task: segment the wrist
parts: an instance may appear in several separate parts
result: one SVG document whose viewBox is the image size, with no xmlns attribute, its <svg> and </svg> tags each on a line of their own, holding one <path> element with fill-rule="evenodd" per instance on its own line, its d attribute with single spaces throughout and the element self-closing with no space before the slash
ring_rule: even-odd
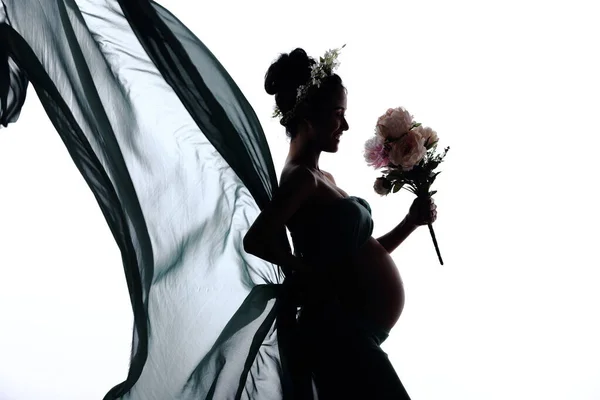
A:
<svg viewBox="0 0 600 400">
<path fill-rule="evenodd" d="M 410 213 L 406 215 L 403 221 L 403 223 L 406 227 L 416 229 L 419 225 L 411 215 Z"/>
</svg>

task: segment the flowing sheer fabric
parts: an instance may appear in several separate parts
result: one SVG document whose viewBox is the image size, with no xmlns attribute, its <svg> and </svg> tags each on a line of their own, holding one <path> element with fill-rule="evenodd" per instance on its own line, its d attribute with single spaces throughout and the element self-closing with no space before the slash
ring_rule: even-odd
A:
<svg viewBox="0 0 600 400">
<path fill-rule="evenodd" d="M 55 0 L 51 1 L 3 0 L 0 4 L 0 123 L 4 126 L 16 121 L 24 101 L 28 82 L 32 83 L 48 115 L 96 199 L 120 249 L 134 314 L 134 324 L 130 371 L 126 380 L 108 392 L 105 399 L 261 399 L 306 398 L 313 395 L 310 380 L 294 360 L 293 345 L 296 308 L 289 297 L 283 272 L 277 267 L 245 253 L 241 242 L 245 233 L 278 185 L 265 136 L 251 107 L 222 66 L 202 43 L 166 9 L 146 0 Z M 289 247 L 284 231 L 280 233 L 281 245 Z"/>
</svg>

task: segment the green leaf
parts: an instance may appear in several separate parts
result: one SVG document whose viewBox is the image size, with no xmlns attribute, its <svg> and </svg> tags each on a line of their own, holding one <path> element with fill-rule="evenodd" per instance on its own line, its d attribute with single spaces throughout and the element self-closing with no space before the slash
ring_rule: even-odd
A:
<svg viewBox="0 0 600 400">
<path fill-rule="evenodd" d="M 392 192 L 395 193 L 399 191 L 403 186 L 403 183 L 395 182 L 394 183 L 392 188 Z"/>
<path fill-rule="evenodd" d="M 384 176 L 380 177 L 383 178 L 383 187 L 387 190 L 391 190 L 393 185 L 393 183 L 387 179 L 388 178 Z"/>
<path fill-rule="evenodd" d="M 404 175 L 403 171 L 395 169 L 393 169 L 389 172 L 389 176 L 393 178 L 403 179 Z"/>
</svg>

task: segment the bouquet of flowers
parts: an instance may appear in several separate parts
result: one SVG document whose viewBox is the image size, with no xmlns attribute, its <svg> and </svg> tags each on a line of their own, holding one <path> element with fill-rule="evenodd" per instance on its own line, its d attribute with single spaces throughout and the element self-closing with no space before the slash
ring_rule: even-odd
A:
<svg viewBox="0 0 600 400">
<path fill-rule="evenodd" d="M 438 136 L 434 130 L 414 121 L 412 115 L 402 107 L 390 109 L 377 120 L 375 136 L 366 141 L 364 155 L 368 165 L 372 166 L 376 169 L 382 169 L 383 175 L 375 180 L 374 189 L 380 196 L 398 192 L 402 187 L 419 197 L 431 197 L 438 191 L 430 191 L 431 187 L 439 173 L 435 171 L 446 155 L 450 147 L 446 147 L 442 153 L 437 153 Z M 428 225 L 439 260 L 443 266 L 443 262 L 431 222 Z"/>
</svg>

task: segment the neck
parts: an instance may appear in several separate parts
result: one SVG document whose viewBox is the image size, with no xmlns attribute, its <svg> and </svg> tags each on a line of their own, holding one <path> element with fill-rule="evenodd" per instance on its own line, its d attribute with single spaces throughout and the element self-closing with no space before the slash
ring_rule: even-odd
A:
<svg viewBox="0 0 600 400">
<path fill-rule="evenodd" d="M 292 162 L 295 164 L 303 165 L 312 169 L 319 171 L 319 166 L 318 166 L 321 150 L 316 148 L 315 143 L 307 140 L 304 135 L 297 135 L 290 143 L 289 153 L 286 162 Z"/>
</svg>

